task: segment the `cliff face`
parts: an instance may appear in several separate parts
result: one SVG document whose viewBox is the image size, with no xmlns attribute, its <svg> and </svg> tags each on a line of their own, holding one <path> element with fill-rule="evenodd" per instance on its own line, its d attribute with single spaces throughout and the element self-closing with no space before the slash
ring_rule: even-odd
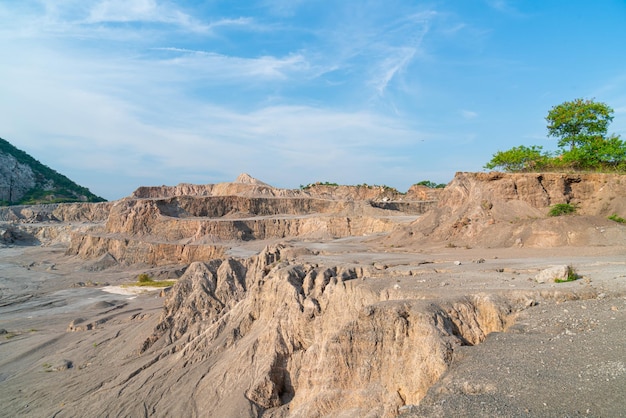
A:
<svg viewBox="0 0 626 418">
<path fill-rule="evenodd" d="M 26 194 L 30 190 L 35 187 L 35 176 L 31 168 L 24 164 L 20 164 L 14 156 L 0 152 L 0 200 L 12 203 L 20 201 Z"/>
<path fill-rule="evenodd" d="M 408 228 L 393 235 L 389 240 L 396 241 L 423 239 L 445 241 L 453 245 L 486 246 L 494 247 L 519 245 L 542 246 L 623 244 L 626 236 L 623 226 L 605 219 L 612 214 L 626 215 L 626 176 L 617 174 L 591 174 L 533 173 L 513 174 L 495 173 L 457 173 L 454 179 L 440 194 L 437 208 L 418 220 Z M 569 203 L 577 208 L 575 216 L 548 217 L 550 206 L 560 203 Z"/>
<path fill-rule="evenodd" d="M 106 221 L 100 231 L 74 234 L 68 253 L 88 258 L 97 257 L 109 253 L 119 260 L 129 263 L 146 262 L 150 264 L 165 264 L 206 260 L 208 254 L 216 256 L 222 254 L 231 241 L 244 241 L 292 238 L 322 239 L 369 235 L 391 231 L 402 219 L 402 215 L 417 216 L 435 205 L 436 201 L 372 201 L 357 193 L 345 194 L 338 196 L 315 197 L 301 191 L 276 189 L 261 182 L 246 179 L 242 181 L 240 175 L 240 182 L 201 186 L 181 185 L 175 187 L 143 188 L 137 190 L 131 198 L 123 199 L 112 204 Z"/>
</svg>

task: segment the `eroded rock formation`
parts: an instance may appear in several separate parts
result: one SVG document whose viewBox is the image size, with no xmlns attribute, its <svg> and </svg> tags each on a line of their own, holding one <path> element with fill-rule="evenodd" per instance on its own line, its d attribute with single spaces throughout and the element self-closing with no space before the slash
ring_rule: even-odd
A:
<svg viewBox="0 0 626 418">
<path fill-rule="evenodd" d="M 594 245 L 623 244 L 626 240 L 626 233 L 622 226 L 606 219 L 613 213 L 626 213 L 626 180 L 624 175 L 606 174 L 522 173 L 524 174 L 493 173 L 457 173 L 454 179 L 440 194 L 437 209 L 431 211 L 403 230 L 399 230 L 388 238 L 390 242 L 401 243 L 406 240 L 417 240 L 424 239 L 462 246 L 507 247 L 520 245 L 546 247 L 589 244 Z M 576 208 L 576 216 L 548 217 L 550 206 L 562 203 L 573 204 Z"/>
<path fill-rule="evenodd" d="M 151 264 L 189 263 L 223 255 L 231 241 L 282 239 L 290 237 L 321 239 L 368 235 L 391 231 L 398 223 L 399 215 L 417 216 L 431 208 L 437 201 L 410 200 L 390 201 L 387 188 L 347 186 L 332 187 L 339 195 L 331 195 L 323 188 L 331 186 L 315 186 L 306 191 L 278 189 L 242 174 L 235 182 L 201 186 L 187 185 L 139 188 L 131 197 L 112 203 L 106 222 L 101 228 L 74 234 L 68 252 L 86 258 L 99 257 L 108 252 L 121 262 L 132 263 L 144 262 Z"/>
<path fill-rule="evenodd" d="M 207 411 L 220 416 L 251 416 L 296 417 L 333 416 L 348 412 L 350 416 L 394 417 L 402 405 L 418 403 L 428 389 L 449 367 L 455 346 L 479 344 L 489 332 L 505 330 L 516 309 L 525 305 L 514 301 L 479 294 L 437 302 L 409 299 L 398 301 L 389 298 L 389 293 L 374 290 L 364 282 L 369 271 L 362 266 L 331 267 L 283 261 L 282 252 L 289 250 L 284 244 L 267 248 L 258 255 L 245 260 L 229 258 L 191 265 L 167 296 L 159 323 L 141 348 L 142 355 L 157 359 L 123 385 L 131 390 L 149 374 L 152 388 L 144 402 L 155 402 L 176 378 L 184 373 L 187 387 L 196 387 L 192 410 Z M 174 414 L 181 412 L 164 405 L 159 413 Z M 178 371 L 167 366 L 169 357 L 175 357 Z"/>
</svg>

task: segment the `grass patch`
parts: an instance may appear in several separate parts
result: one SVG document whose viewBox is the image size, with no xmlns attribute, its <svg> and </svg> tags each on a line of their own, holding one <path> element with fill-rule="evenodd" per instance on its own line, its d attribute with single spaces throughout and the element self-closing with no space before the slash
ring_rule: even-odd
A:
<svg viewBox="0 0 626 418">
<path fill-rule="evenodd" d="M 168 287 L 172 286 L 177 282 L 174 280 L 164 280 L 162 281 L 158 281 L 140 282 L 134 283 L 129 286 L 150 287 Z"/>
<path fill-rule="evenodd" d="M 556 204 L 551 207 L 549 212 L 548 215 L 553 217 L 558 216 L 573 214 L 575 213 L 577 209 L 576 206 L 568 203 L 559 203 L 561 204 Z"/>
<path fill-rule="evenodd" d="M 608 217 L 608 219 L 616 222 L 624 224 L 626 223 L 626 219 L 625 219 L 621 217 L 616 214 L 612 214 L 612 215 Z"/>
<path fill-rule="evenodd" d="M 172 286 L 177 282 L 174 280 L 164 280 L 156 281 L 151 278 L 148 274 L 143 273 L 138 276 L 136 282 L 128 284 L 122 285 L 122 287 L 138 286 L 139 287 L 168 287 Z"/>
</svg>

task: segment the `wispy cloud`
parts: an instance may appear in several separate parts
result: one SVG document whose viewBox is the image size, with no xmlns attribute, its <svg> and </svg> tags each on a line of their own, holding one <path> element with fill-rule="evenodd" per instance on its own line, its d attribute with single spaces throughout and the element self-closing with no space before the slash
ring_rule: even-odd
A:
<svg viewBox="0 0 626 418">
<path fill-rule="evenodd" d="M 379 73 L 372 81 L 379 96 L 383 96 L 387 87 L 394 77 L 411 62 L 416 52 L 416 48 L 400 48 L 394 56 L 387 56 L 379 65 Z"/>
<path fill-rule="evenodd" d="M 212 26 L 200 22 L 188 14 L 177 8 L 170 3 L 160 2 L 156 0 L 101 0 L 92 7 L 86 17 L 82 22 L 87 24 L 110 23 L 142 22 L 174 25 L 181 28 L 194 32 L 208 32 Z"/>
<path fill-rule="evenodd" d="M 235 82 L 244 82 L 248 80 L 257 83 L 262 80 L 273 79 L 286 79 L 288 74 L 295 72 L 306 72 L 310 67 L 304 56 L 298 54 L 294 54 L 283 57 L 264 56 L 249 58 L 228 56 L 211 52 L 170 47 L 160 47 L 153 50 L 171 52 L 176 56 L 165 59 L 159 60 L 159 65 L 174 66 L 192 71 L 197 76 L 192 76 L 193 79 L 203 78 L 215 83 L 231 80 Z"/>
<path fill-rule="evenodd" d="M 462 110 L 461 111 L 461 115 L 464 119 L 469 120 L 474 119 L 478 117 L 478 113 L 476 112 L 464 109 Z"/>
<path fill-rule="evenodd" d="M 392 82 L 407 69 L 412 62 L 423 53 L 423 43 L 430 29 L 432 21 L 437 18 L 438 14 L 435 10 L 427 10 L 418 12 L 399 4 L 396 5 L 408 13 L 399 18 L 395 15 L 391 22 L 382 17 L 388 17 L 389 11 L 381 8 L 364 5 L 364 11 L 353 16 L 354 10 L 346 11 L 345 19 L 340 22 L 340 27 L 333 28 L 327 32 L 332 36 L 328 42 L 332 52 L 327 55 L 333 56 L 337 67 L 342 68 L 348 68 L 352 72 L 362 71 L 361 76 L 364 80 L 365 85 L 370 87 L 375 95 L 382 97 Z"/>
<path fill-rule="evenodd" d="M 519 17 L 524 17 L 527 15 L 520 10 L 514 3 L 516 2 L 513 0 L 486 0 L 486 3 L 492 8 L 502 13 L 506 14 L 510 16 Z"/>
</svg>

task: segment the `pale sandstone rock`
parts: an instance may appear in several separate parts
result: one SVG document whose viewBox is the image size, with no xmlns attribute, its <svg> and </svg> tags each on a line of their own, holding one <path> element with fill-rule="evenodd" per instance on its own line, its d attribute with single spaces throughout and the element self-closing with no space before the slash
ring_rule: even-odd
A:
<svg viewBox="0 0 626 418">
<path fill-rule="evenodd" d="M 621 174 L 600 174 L 531 173 L 515 174 L 494 172 L 490 173 L 471 173 L 459 172 L 440 194 L 437 209 L 429 211 L 407 228 L 395 231 L 386 239 L 390 244 L 401 245 L 405 241 L 425 240 L 451 243 L 458 246 L 503 247 L 519 246 L 530 247 L 551 247 L 569 245 L 602 245 L 621 244 L 626 242 L 626 230 L 605 218 L 613 213 L 626 213 L 626 182 Z M 549 207 L 558 203 L 570 203 L 578 205 L 577 216 L 547 217 Z"/>
<path fill-rule="evenodd" d="M 547 283 L 554 282 L 558 280 L 564 281 L 568 279 L 571 271 L 571 267 L 567 265 L 560 265 L 548 268 L 541 271 L 535 276 L 535 280 L 539 283 Z"/>
</svg>

